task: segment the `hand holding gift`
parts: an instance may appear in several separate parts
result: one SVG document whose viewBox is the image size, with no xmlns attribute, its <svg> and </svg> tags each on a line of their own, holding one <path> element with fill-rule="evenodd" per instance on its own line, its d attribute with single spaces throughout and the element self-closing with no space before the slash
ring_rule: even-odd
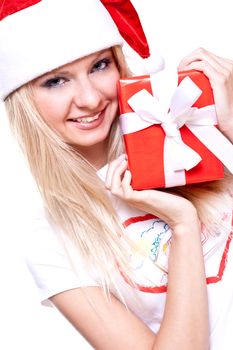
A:
<svg viewBox="0 0 233 350">
<path fill-rule="evenodd" d="M 197 71 L 189 71 L 172 74 L 168 72 L 161 72 L 152 76 L 136 77 L 121 80 L 119 86 L 121 118 L 121 124 L 132 177 L 132 188 L 137 189 L 145 189 L 163 187 L 169 187 L 218 179 L 224 177 L 224 169 L 223 164 L 233 172 L 233 163 L 232 159 L 233 147 L 229 141 L 220 133 L 214 125 L 217 124 L 217 120 L 212 91 L 208 78 L 202 73 Z"/>
<path fill-rule="evenodd" d="M 194 69 L 203 72 L 208 78 L 210 82 L 213 92 L 218 122 L 219 129 L 226 135 L 231 142 L 233 142 L 233 61 L 229 59 L 222 58 L 202 48 L 199 48 L 188 55 L 180 62 L 179 66 L 179 70 L 187 70 Z"/>
</svg>

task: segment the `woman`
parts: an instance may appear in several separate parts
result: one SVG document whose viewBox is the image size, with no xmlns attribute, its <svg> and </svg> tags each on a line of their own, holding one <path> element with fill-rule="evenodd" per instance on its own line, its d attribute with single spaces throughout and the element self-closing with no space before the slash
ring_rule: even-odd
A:
<svg viewBox="0 0 233 350">
<path fill-rule="evenodd" d="M 81 5 L 71 0 L 67 10 L 63 2 L 57 3 L 51 0 L 29 2 L 10 15 L 6 10 L 0 29 L 1 49 L 1 85 L 10 122 L 25 152 L 33 175 L 41 192 L 44 208 L 35 219 L 28 245 L 28 263 L 42 294 L 42 302 L 54 304 L 88 341 L 97 349 L 208 349 L 209 337 L 209 326 L 207 292 L 201 240 L 201 226 L 214 235 L 214 241 L 220 249 L 227 241 L 231 226 L 232 204 L 227 189 L 230 181 L 225 180 L 220 183 L 192 188 L 174 189 L 172 193 L 154 190 L 133 191 L 130 185 L 130 177 L 118 125 L 118 104 L 116 84 L 120 77 L 127 75 L 127 69 L 120 46 L 122 41 L 112 19 L 99 1 L 89 0 Z M 233 138 L 232 116 L 232 62 L 218 57 L 201 49 L 186 57 L 181 63 L 181 69 L 194 68 L 203 71 L 210 79 L 214 92 L 220 128 L 232 142 Z M 169 278 L 162 270 L 160 264 L 148 255 L 148 241 L 155 243 L 155 237 L 162 236 L 167 244 Z M 97 24 L 94 31 L 88 30 L 90 24 Z M 103 166 L 108 163 L 107 173 L 103 175 Z M 15 32 L 12 36 L 12 23 L 16 23 Z M 159 287 L 154 283 L 162 277 Z"/>
</svg>

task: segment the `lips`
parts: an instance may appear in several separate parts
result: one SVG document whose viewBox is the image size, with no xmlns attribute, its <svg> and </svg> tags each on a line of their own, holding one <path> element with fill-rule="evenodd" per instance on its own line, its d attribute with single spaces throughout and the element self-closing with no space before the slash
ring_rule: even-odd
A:
<svg viewBox="0 0 233 350">
<path fill-rule="evenodd" d="M 69 119 L 68 120 L 70 121 L 80 123 L 91 123 L 98 119 L 100 115 L 102 112 L 102 111 L 94 115 L 91 115 L 85 116 Z"/>
<path fill-rule="evenodd" d="M 80 116 L 74 118 L 70 118 L 67 120 L 73 127 L 84 130 L 89 130 L 94 129 L 100 126 L 102 123 L 104 119 L 106 108 L 105 106 L 105 108 L 98 112 L 86 115 Z"/>
</svg>

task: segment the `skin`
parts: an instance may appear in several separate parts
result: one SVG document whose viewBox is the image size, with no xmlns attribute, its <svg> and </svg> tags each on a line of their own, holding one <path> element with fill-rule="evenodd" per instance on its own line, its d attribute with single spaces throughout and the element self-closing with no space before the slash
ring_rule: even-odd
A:
<svg viewBox="0 0 233 350">
<path fill-rule="evenodd" d="M 50 298 L 53 303 L 74 326 L 92 345 L 96 349 L 126 350 L 130 349 L 139 350 L 149 349 L 164 350 L 208 350 L 208 307 L 204 265 L 200 237 L 200 225 L 196 209 L 189 201 L 182 197 L 156 190 L 134 191 L 130 185 L 131 175 L 127 168 L 127 157 L 123 154 L 109 165 L 106 180 L 106 188 L 114 194 L 135 207 L 158 216 L 170 225 L 173 233 L 172 246 L 169 258 L 169 283 L 164 315 L 160 330 L 156 335 L 140 320 L 122 305 L 114 296 L 110 294 L 110 301 L 106 300 L 103 291 L 97 287 L 90 287 L 84 288 L 95 305 L 95 311 L 84 294 L 83 290 L 77 289 L 67 290 Z M 50 88 L 44 86 L 44 82 L 54 76 L 53 72 L 34 81 L 35 101 L 45 120 L 63 136 L 67 142 L 73 143 L 94 166 L 99 167 L 106 163 L 105 145 L 111 125 L 117 113 L 117 98 L 115 85 L 119 75 L 114 61 L 107 69 L 93 70 L 93 64 L 100 59 L 99 52 L 64 66 L 68 73 L 68 79 L 60 80 L 59 86 Z M 179 65 L 179 70 L 190 69 L 196 69 L 204 72 L 210 80 L 213 89 L 220 128 L 231 141 L 233 141 L 233 62 L 216 56 L 202 49 L 198 49 L 184 58 Z M 92 116 L 104 110 L 101 123 L 83 128 L 76 123 L 70 122 L 70 118 L 82 116 Z M 61 67 L 56 73 L 60 74 L 65 68 Z M 109 49 L 103 55 L 109 54 Z"/>
<path fill-rule="evenodd" d="M 117 89 L 116 85 L 119 78 L 119 74 L 111 49 L 108 49 L 88 56 L 83 59 L 75 61 L 40 77 L 32 82 L 35 102 L 41 114 L 48 124 L 58 132 L 67 142 L 77 146 L 79 151 L 96 167 L 102 167 L 106 162 L 105 146 L 112 123 L 117 114 L 118 108 Z M 94 116 L 99 118 L 90 123 L 73 121 L 76 119 L 85 118 L 93 118 Z"/>
<path fill-rule="evenodd" d="M 202 48 L 199 48 L 188 55 L 182 59 L 179 65 L 178 70 L 186 70 L 193 69 L 201 71 L 209 78 L 213 91 L 219 127 L 220 129 L 231 142 L 233 142 L 233 61 L 229 59 L 224 59 Z"/>
</svg>

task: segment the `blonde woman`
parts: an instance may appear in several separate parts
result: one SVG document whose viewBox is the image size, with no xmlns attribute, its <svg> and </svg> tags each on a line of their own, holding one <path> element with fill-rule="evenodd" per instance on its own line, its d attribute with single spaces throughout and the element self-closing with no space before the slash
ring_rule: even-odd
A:
<svg viewBox="0 0 233 350">
<path fill-rule="evenodd" d="M 12 128 L 24 151 L 43 200 L 43 207 L 35 218 L 28 242 L 27 262 L 41 293 L 41 302 L 46 305 L 55 305 L 61 312 L 88 341 L 96 349 L 121 349 L 204 350 L 209 348 L 209 325 L 212 333 L 221 312 L 208 311 L 206 274 L 222 272 L 218 282 L 210 282 L 209 295 L 211 307 L 215 296 L 214 287 L 228 288 L 230 282 L 227 274 L 232 264 L 231 257 L 227 263 L 226 255 L 231 247 L 232 202 L 229 191 L 232 181 L 228 176 L 222 181 L 199 186 L 175 188 L 170 191 L 135 191 L 130 187 L 131 175 L 128 170 L 118 123 L 118 101 L 116 85 L 120 77 L 128 74 L 121 48 L 122 40 L 112 18 L 99 0 L 88 0 L 84 2 L 70 1 L 37 0 L 20 3 L 13 1 L 3 6 L 0 27 L 0 77 L 2 94 Z M 210 79 L 214 93 L 220 129 L 233 142 L 233 88 L 232 61 L 222 59 L 200 48 L 181 61 L 181 69 L 193 68 L 203 71 Z M 214 252 L 207 260 L 205 269 L 201 239 L 203 231 Z M 119 2 L 121 6 L 133 11 L 130 2 Z M 159 240 L 166 252 L 159 252 Z M 164 261 L 164 254 L 168 261 L 168 267 Z M 218 264 L 225 266 L 218 271 Z M 217 333 L 216 340 L 223 335 Z"/>
</svg>

